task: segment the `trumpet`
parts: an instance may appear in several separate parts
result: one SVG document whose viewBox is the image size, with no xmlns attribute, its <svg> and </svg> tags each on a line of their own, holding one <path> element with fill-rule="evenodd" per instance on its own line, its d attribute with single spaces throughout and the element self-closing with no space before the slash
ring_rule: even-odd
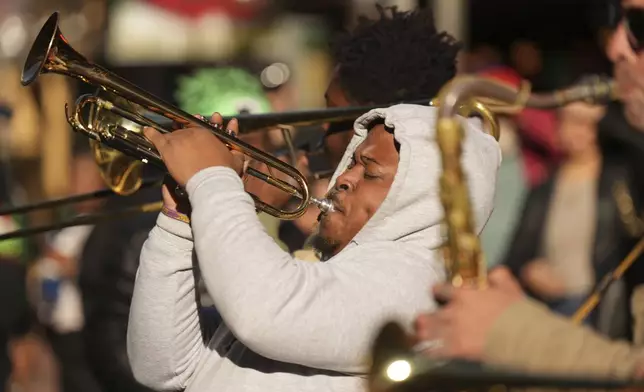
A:
<svg viewBox="0 0 644 392">
<path fill-rule="evenodd" d="M 544 95 L 532 94 L 528 82 L 517 89 L 501 82 L 479 77 L 464 76 L 456 78 L 443 88 L 438 96 L 437 137 L 443 168 L 440 180 L 440 199 L 445 212 L 444 229 L 448 237 L 444 248 L 444 256 L 448 279 L 454 286 L 466 286 L 481 288 L 486 286 L 487 268 L 473 220 L 466 180 L 460 161 L 463 132 L 460 121 L 456 116 L 458 105 L 474 98 L 494 114 L 514 114 L 527 107 L 544 109 L 555 108 L 577 101 L 596 103 L 615 99 L 614 81 L 595 76 L 568 88 Z M 428 358 L 420 352 L 419 348 L 410 345 L 411 340 L 399 325 L 389 324 L 382 329 L 372 348 L 373 363 L 369 377 L 370 392 L 397 390 L 414 390 L 415 381 L 420 379 L 429 380 L 440 378 L 443 371 L 449 362 L 441 363 Z M 455 382 L 456 375 L 450 379 Z"/>
<path fill-rule="evenodd" d="M 293 210 L 283 210 L 267 204 L 252 194 L 257 209 L 282 219 L 295 219 L 303 214 L 309 205 L 315 205 L 324 213 L 333 209 L 332 203 L 326 199 L 316 199 L 309 194 L 307 181 L 296 168 L 222 131 L 220 127 L 194 117 L 150 94 L 98 65 L 91 63 L 69 45 L 58 27 L 59 13 L 55 12 L 46 21 L 34 42 L 26 59 L 21 78 L 21 84 L 26 86 L 34 82 L 43 73 L 55 73 L 69 76 L 98 87 L 98 93 L 80 96 L 73 107 L 65 106 L 68 121 L 73 130 L 87 136 L 101 175 L 109 190 L 1 210 L 0 215 L 22 213 L 115 194 L 125 196 L 131 195 L 144 186 L 142 171 L 143 163 L 166 170 L 158 153 L 142 133 L 143 126 L 150 126 L 162 132 L 170 132 L 173 124 L 200 126 L 210 130 L 228 146 L 284 174 L 298 185 L 294 186 L 272 175 L 249 168 L 247 173 L 289 194 L 300 201 Z M 244 114 L 234 117 L 239 121 L 240 134 L 276 128 L 282 129 L 291 154 L 293 150 L 287 130 L 297 126 L 353 120 L 372 109 L 390 106 L 401 102 L 383 105 L 261 114 Z M 96 214 L 51 225 L 24 229 L 0 235 L 0 240 L 26 236 L 77 225 L 89 224 L 108 219 L 117 219 L 134 214 L 160 211 L 161 206 L 158 202 L 128 208 L 127 214 L 115 213 Z M 499 126 L 491 112 L 478 102 L 471 100 L 458 105 L 458 113 L 464 116 L 478 115 L 487 125 L 486 130 L 498 139 Z M 439 101 L 427 99 L 403 103 L 435 106 Z M 333 169 L 311 175 L 314 179 L 330 177 Z M 231 118 L 223 118 L 226 123 Z"/>
<path fill-rule="evenodd" d="M 268 204 L 251 194 L 258 210 L 282 219 L 295 219 L 301 216 L 310 205 L 315 205 L 324 213 L 332 210 L 333 206 L 329 200 L 311 197 L 306 179 L 296 168 L 261 150 L 257 149 L 228 133 L 219 126 L 193 116 L 139 88 L 133 84 L 101 67 L 90 62 L 70 46 L 58 27 L 59 15 L 55 11 L 43 25 L 28 54 L 21 77 L 21 85 L 26 86 L 34 82 L 43 73 L 55 73 L 70 76 L 100 88 L 117 99 L 107 99 L 97 94 L 80 96 L 73 107 L 65 106 L 67 120 L 74 130 L 90 138 L 90 144 L 104 179 L 113 191 L 122 195 L 132 194 L 140 187 L 142 179 L 142 164 L 150 164 L 164 170 L 165 166 L 158 152 L 141 132 L 142 126 L 150 126 L 163 133 L 171 132 L 168 126 L 153 120 L 152 116 L 162 117 L 173 123 L 183 126 L 196 126 L 205 128 L 214 133 L 228 148 L 241 152 L 252 160 L 265 163 L 272 173 L 266 173 L 250 168 L 246 174 L 257 178 L 293 196 L 299 200 L 293 209 L 287 210 Z M 335 114 L 342 118 L 354 118 L 365 112 L 365 107 L 351 111 L 345 110 Z M 273 170 L 285 175 L 294 185 L 272 174 Z M 284 120 L 283 116 L 277 116 L 277 120 Z M 330 113 L 322 113 L 327 119 Z M 84 118 L 86 111 L 90 116 Z M 307 118 L 315 117 L 309 113 Z"/>
</svg>

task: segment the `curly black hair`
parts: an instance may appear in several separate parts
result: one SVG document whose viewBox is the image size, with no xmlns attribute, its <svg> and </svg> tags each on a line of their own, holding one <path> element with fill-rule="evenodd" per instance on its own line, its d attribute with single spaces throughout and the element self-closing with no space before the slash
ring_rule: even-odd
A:
<svg viewBox="0 0 644 392">
<path fill-rule="evenodd" d="M 373 21 L 362 15 L 358 20 L 358 25 L 353 32 L 343 35 L 335 42 L 333 51 L 341 87 L 349 100 L 359 104 L 381 104 L 423 99 L 434 97 L 443 85 L 456 75 L 456 56 L 463 45 L 446 32 L 439 32 L 435 26 L 433 13 L 430 8 L 401 12 L 395 7 L 385 7 L 375 4 L 381 18 Z"/>
</svg>

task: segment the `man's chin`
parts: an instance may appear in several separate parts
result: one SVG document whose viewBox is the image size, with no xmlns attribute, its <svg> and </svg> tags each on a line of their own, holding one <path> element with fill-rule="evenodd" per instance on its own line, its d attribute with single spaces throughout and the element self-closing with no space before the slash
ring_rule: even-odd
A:
<svg viewBox="0 0 644 392">
<path fill-rule="evenodd" d="M 322 256 L 323 261 L 335 254 L 339 246 L 339 242 L 327 236 L 322 233 L 318 232 L 313 238 L 311 244 Z"/>
<path fill-rule="evenodd" d="M 321 216 L 319 222 L 317 229 L 316 237 L 320 237 L 326 239 L 324 240 L 329 239 L 330 235 L 333 231 L 333 225 L 328 221 L 328 217 L 324 216 Z"/>
<path fill-rule="evenodd" d="M 338 211 L 334 211 L 332 212 L 322 213 L 322 212 L 319 214 L 317 220 L 320 224 L 320 226 L 324 226 L 324 225 L 328 226 L 333 224 L 332 222 L 338 219 L 338 215 L 342 212 Z"/>
</svg>

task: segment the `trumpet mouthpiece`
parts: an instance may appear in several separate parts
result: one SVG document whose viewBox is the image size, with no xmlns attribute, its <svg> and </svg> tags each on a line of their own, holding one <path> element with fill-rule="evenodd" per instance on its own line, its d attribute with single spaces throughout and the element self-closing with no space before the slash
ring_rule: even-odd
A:
<svg viewBox="0 0 644 392">
<path fill-rule="evenodd" d="M 325 214 L 335 211 L 335 209 L 333 203 L 330 199 L 321 199 L 311 198 L 312 203 L 318 207 L 324 215 Z"/>
</svg>

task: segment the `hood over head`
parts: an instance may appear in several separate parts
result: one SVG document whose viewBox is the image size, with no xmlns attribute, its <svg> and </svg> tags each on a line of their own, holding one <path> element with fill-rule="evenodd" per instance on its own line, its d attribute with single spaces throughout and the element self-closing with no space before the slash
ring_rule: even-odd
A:
<svg viewBox="0 0 644 392">
<path fill-rule="evenodd" d="M 351 242 L 358 245 L 372 242 L 395 241 L 414 244 L 430 249 L 438 248 L 445 240 L 441 230 L 444 213 L 440 198 L 439 179 L 442 172 L 442 165 L 436 135 L 437 108 L 417 105 L 402 104 L 382 109 L 375 109 L 358 118 L 354 125 L 355 133 L 330 183 L 330 188 L 334 186 L 337 177 L 346 170 L 358 145 L 364 141 L 368 133 L 367 126 L 382 117 L 386 127 L 393 128 L 394 138 L 400 145 L 398 169 L 388 194 L 378 210 Z M 463 118 L 464 134 L 461 163 L 467 180 L 477 233 L 480 233 L 492 213 L 496 186 L 497 172 L 501 162 L 501 153 L 498 143 L 492 136 L 485 133 L 480 120 L 475 118 L 469 119 Z"/>
</svg>

